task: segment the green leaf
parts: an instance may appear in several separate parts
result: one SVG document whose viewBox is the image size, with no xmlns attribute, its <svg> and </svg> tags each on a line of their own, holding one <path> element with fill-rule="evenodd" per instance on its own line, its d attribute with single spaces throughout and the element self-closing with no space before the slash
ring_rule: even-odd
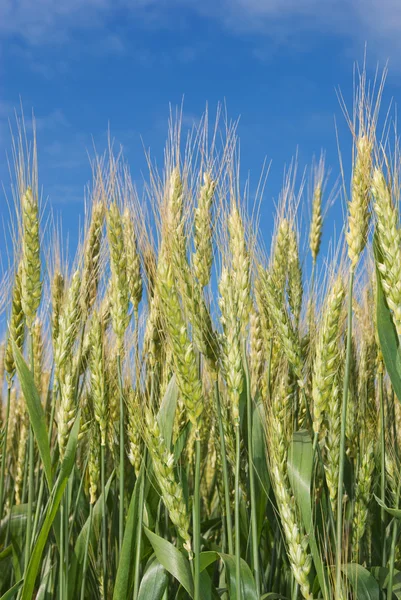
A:
<svg viewBox="0 0 401 600">
<path fill-rule="evenodd" d="M 0 525 L 0 542 L 4 545 L 7 540 L 10 544 L 6 553 L 11 553 L 11 562 L 8 560 L 8 564 L 14 571 L 14 580 L 19 581 L 22 577 L 22 571 L 26 534 L 27 512 L 27 504 L 13 505 L 9 514 L 5 516 Z M 4 564 L 0 574 L 0 589 L 4 589 L 4 584 L 8 579 L 9 572 Z"/>
<path fill-rule="evenodd" d="M 18 547 L 16 547 L 12 542 L 12 566 L 14 574 L 14 578 L 18 581 L 23 578 L 23 551 Z"/>
<path fill-rule="evenodd" d="M 267 419 L 265 408 L 263 403 L 259 402 L 255 407 L 253 414 L 252 439 L 254 464 L 255 469 L 258 476 L 257 481 L 266 498 L 270 488 L 270 480 L 266 457 L 266 437 L 264 425 Z"/>
<path fill-rule="evenodd" d="M 398 509 L 387 507 L 385 503 L 378 497 L 374 494 L 373 494 L 378 504 L 383 508 L 384 508 L 387 513 L 396 518 L 401 519 L 401 509 Z"/>
<path fill-rule="evenodd" d="M 27 511 L 27 504 L 11 506 L 10 514 L 3 519 L 0 526 L 0 540 L 3 545 L 7 539 L 9 540 L 12 558 L 12 568 L 14 571 L 14 577 L 18 582 L 22 577 L 22 571 L 26 533 Z M 0 576 L 0 587 L 2 590 L 5 579 L 3 578 L 8 576 L 7 572 L 3 566 Z"/>
<path fill-rule="evenodd" d="M 300 511 L 304 527 L 307 535 L 312 556 L 320 586 L 324 598 L 328 599 L 328 585 L 319 549 L 316 540 L 313 521 L 311 487 L 313 473 L 314 457 L 313 447 L 309 432 L 302 430 L 294 433 L 288 454 L 288 473 L 291 485 L 298 507 Z"/>
<path fill-rule="evenodd" d="M 33 376 L 15 342 L 13 341 L 13 350 L 17 372 L 23 394 L 27 407 L 31 424 L 37 443 L 49 489 L 52 490 L 52 474 L 51 457 L 45 416 L 40 397 L 34 382 Z"/>
<path fill-rule="evenodd" d="M 40 576 L 40 584 L 36 594 L 35 600 L 46 600 L 51 598 L 51 591 L 47 588 L 49 588 L 49 583 L 55 569 L 55 565 L 52 565 L 52 548 L 53 547 L 49 546 L 48 551 L 46 558 L 43 563 L 42 572 Z"/>
<path fill-rule="evenodd" d="M 241 558 L 241 597 L 245 600 L 259 600 L 256 589 L 256 586 L 253 575 L 247 563 Z M 223 561 L 225 566 L 230 600 L 237 600 L 236 572 L 235 557 L 228 554 L 219 553 L 219 554 Z"/>
<path fill-rule="evenodd" d="M 0 592 L 8 587 L 10 580 L 10 575 L 12 571 L 12 553 L 10 553 L 7 558 L 3 559 L 1 566 L 0 573 Z M 8 547 L 12 550 L 12 549 L 11 546 Z"/>
<path fill-rule="evenodd" d="M 211 579 L 207 570 L 203 570 L 200 574 L 200 596 L 202 600 L 220 600 L 220 597 L 214 585 L 213 584 Z"/>
<path fill-rule="evenodd" d="M 83 564 L 85 552 L 85 546 L 89 528 L 90 520 L 89 515 L 77 538 L 74 548 L 74 552 L 71 558 L 69 573 L 68 598 L 73 599 L 77 589 L 80 589 L 82 578 L 82 569 L 78 569 L 78 566 Z M 90 542 L 94 555 L 96 555 L 98 539 L 96 533 L 100 526 L 102 515 L 102 510 L 103 494 L 101 493 L 96 502 L 93 509 L 91 530 L 90 531 Z M 113 470 L 105 486 L 105 499 L 106 503 L 112 481 L 114 478 L 115 471 Z"/>
<path fill-rule="evenodd" d="M 201 552 L 200 557 L 200 573 L 204 570 L 209 566 L 219 559 L 219 553 L 214 551 L 207 551 L 205 552 Z"/>
<path fill-rule="evenodd" d="M 142 578 L 139 590 L 138 600 L 160 600 L 162 599 L 168 583 L 168 577 L 166 571 L 154 554 L 149 561 L 144 574 Z"/>
<path fill-rule="evenodd" d="M 393 576 L 392 593 L 398 600 L 401 599 L 401 572 L 395 569 L 394 572 Z M 386 578 L 384 589 L 387 589 L 388 583 L 388 578 Z"/>
<path fill-rule="evenodd" d="M 130 580 L 134 561 L 133 559 L 136 534 L 135 534 L 138 518 L 137 513 L 139 492 L 140 492 L 141 481 L 145 474 L 144 466 L 142 466 L 140 475 L 136 481 L 132 494 L 127 517 L 124 534 L 123 542 L 120 555 L 113 595 L 113 600 L 117 600 L 129 597 Z"/>
<path fill-rule="evenodd" d="M 152 546 L 158 560 L 168 572 L 172 574 L 185 589 L 189 594 L 192 599 L 193 597 L 193 580 L 190 567 L 189 560 L 174 546 L 171 543 L 144 527 L 144 531 Z"/>
<path fill-rule="evenodd" d="M 19 581 L 15 584 L 6 592 L 0 598 L 0 600 L 10 600 L 15 597 L 16 594 L 21 586 L 23 582 L 22 578 L 20 581 Z"/>
<path fill-rule="evenodd" d="M 380 261 L 380 249 L 375 234 L 374 243 L 374 249 L 376 264 L 376 279 L 377 283 L 376 290 L 377 330 L 381 349 L 385 366 L 390 378 L 395 394 L 401 402 L 401 356 L 399 348 L 399 341 L 390 310 L 387 303 L 381 281 L 381 274 L 377 266 Z"/>
<path fill-rule="evenodd" d="M 51 493 L 49 505 L 43 524 L 36 541 L 29 561 L 21 594 L 21 600 L 31 600 L 43 553 L 52 524 L 57 514 L 62 497 L 74 464 L 78 438 L 80 419 L 80 410 L 78 414 L 70 434 L 67 445 L 64 459 L 58 477 Z"/>
<path fill-rule="evenodd" d="M 370 570 L 371 573 L 375 578 L 379 585 L 380 589 L 386 590 L 388 586 L 389 576 L 389 569 L 386 567 L 372 567 Z M 393 594 L 397 599 L 401 600 L 401 572 L 394 568 L 393 579 L 393 585 L 392 590 Z"/>
<path fill-rule="evenodd" d="M 79 564 L 83 563 L 85 551 L 85 546 L 90 519 L 88 515 L 88 517 L 77 538 L 74 549 L 74 554 Z M 99 527 L 101 521 L 102 515 L 103 493 L 101 493 L 96 502 L 93 509 L 91 535 L 91 540 L 92 546 L 95 542 L 95 532 Z M 110 476 L 105 486 L 105 500 L 107 503 L 107 498 L 109 493 L 110 487 L 114 477 L 114 470 Z M 96 549 L 94 549 L 96 555 Z"/>
<path fill-rule="evenodd" d="M 167 389 L 163 398 L 158 412 L 157 419 L 161 433 L 168 448 L 170 448 L 171 444 L 174 420 L 175 416 L 177 399 L 178 397 L 178 390 L 174 374 L 168 384 Z"/>
<path fill-rule="evenodd" d="M 191 430 L 191 423 L 188 421 L 184 427 L 181 430 L 175 443 L 174 448 L 174 457 L 176 464 L 180 457 L 182 452 L 186 446 L 187 439 Z"/>
<path fill-rule="evenodd" d="M 1 553 L 0 551 L 0 562 L 1 562 L 10 557 L 12 553 L 12 547 L 10 543 Z"/>
<path fill-rule="evenodd" d="M 11 514 L 6 515 L 1 521 L 0 526 L 0 539 L 1 543 L 3 543 L 9 531 L 13 532 L 14 529 L 18 529 L 23 526 L 26 527 L 27 513 L 27 509 L 28 505 L 25 503 L 23 504 L 15 505 L 11 507 Z"/>
<path fill-rule="evenodd" d="M 380 600 L 380 589 L 376 580 L 370 572 L 360 565 L 352 563 L 344 565 L 342 568 L 355 592 L 357 600 Z"/>
<path fill-rule="evenodd" d="M 263 423 L 265 423 L 267 418 L 265 412 L 265 408 L 261 402 L 255 406 L 253 414 L 252 436 L 253 456 L 254 469 L 256 473 L 255 482 L 255 493 L 257 500 L 257 518 L 258 540 L 260 540 L 261 531 L 265 521 L 266 506 L 270 487 L 269 471 L 266 459 L 266 438 Z"/>
</svg>

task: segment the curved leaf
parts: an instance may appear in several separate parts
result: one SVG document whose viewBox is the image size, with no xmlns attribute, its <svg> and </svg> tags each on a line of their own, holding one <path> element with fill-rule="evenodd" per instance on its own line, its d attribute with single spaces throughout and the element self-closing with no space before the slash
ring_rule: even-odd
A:
<svg viewBox="0 0 401 600">
<path fill-rule="evenodd" d="M 160 600 L 162 599 L 168 583 L 168 577 L 164 568 L 154 555 L 149 561 L 141 582 L 138 596 L 138 600 Z"/>
<path fill-rule="evenodd" d="M 214 551 L 208 551 L 206 552 L 201 552 L 200 557 L 200 573 L 204 570 L 209 566 L 219 559 L 219 553 Z"/>
<path fill-rule="evenodd" d="M 11 536 L 19 535 L 22 531 L 25 538 L 25 532 L 27 517 L 27 509 L 28 505 L 24 503 L 25 504 L 16 505 L 12 506 L 9 514 L 3 518 L 0 524 L 0 540 L 3 545 L 8 534 L 11 533 Z"/>
<path fill-rule="evenodd" d="M 399 341 L 390 310 L 386 300 L 381 281 L 381 275 L 377 266 L 380 261 L 380 249 L 375 234 L 374 243 L 374 251 L 376 263 L 376 300 L 377 326 L 378 336 L 385 366 L 390 378 L 395 394 L 401 402 L 401 356 L 399 346 Z"/>
<path fill-rule="evenodd" d="M 82 577 L 82 570 L 78 570 L 78 566 L 83 564 L 85 550 L 85 546 L 89 528 L 90 517 L 88 517 L 77 538 L 74 548 L 74 552 L 71 558 L 71 562 L 69 572 L 69 583 L 68 588 L 69 594 L 69 598 L 73 598 L 75 591 L 80 585 Z M 95 554 L 96 554 L 97 544 L 96 546 L 97 538 L 95 533 L 99 528 L 102 516 L 102 511 L 103 495 L 101 492 L 93 508 L 92 523 L 90 534 L 90 543 Z M 110 476 L 105 486 L 105 500 L 107 501 L 108 494 L 114 477 L 114 470 Z"/>
<path fill-rule="evenodd" d="M 144 527 L 144 531 L 152 546 L 158 560 L 168 572 L 172 574 L 185 589 L 187 591 L 191 598 L 193 598 L 193 580 L 191 571 L 189 561 L 176 547 L 166 540 Z"/>
<path fill-rule="evenodd" d="M 342 568 L 355 592 L 357 600 L 380 600 L 380 590 L 377 581 L 369 571 L 360 565 L 352 563 L 344 565 Z"/>
<path fill-rule="evenodd" d="M 89 515 L 77 538 L 74 549 L 74 553 L 79 563 L 83 562 L 85 551 L 85 546 L 90 519 Z M 95 532 L 100 524 L 102 515 L 103 493 L 100 494 L 94 506 L 92 518 L 91 540 L 92 546 L 95 540 Z M 112 482 L 114 478 L 114 470 L 110 476 L 105 486 L 105 500 L 107 503 L 107 499 Z"/>
<path fill-rule="evenodd" d="M 328 599 L 328 585 L 321 557 L 315 536 L 312 509 L 311 485 L 313 473 L 314 457 L 313 447 L 309 432 L 302 430 L 294 433 L 288 454 L 288 473 L 292 489 L 298 506 L 301 513 L 303 524 L 307 535 L 312 556 L 321 589 L 324 598 Z"/>
<path fill-rule="evenodd" d="M 249 566 L 242 558 L 241 560 L 241 598 L 248 600 L 259 600 L 257 593 L 255 581 Z M 237 593 L 235 556 L 219 553 L 219 554 L 223 561 L 226 569 L 227 579 L 230 600 L 237 600 L 238 596 Z"/>
<path fill-rule="evenodd" d="M 64 459 L 58 477 L 51 494 L 48 509 L 43 524 L 36 541 L 29 561 L 21 594 L 21 600 L 31 600 L 33 594 L 35 583 L 38 573 L 42 556 L 52 524 L 58 511 L 61 500 L 74 464 L 78 438 L 80 419 L 80 410 L 78 414 L 70 434 L 67 445 Z"/>
<path fill-rule="evenodd" d="M 54 573 L 55 569 L 55 565 L 52 565 L 51 556 L 52 558 L 52 549 L 49 545 L 47 556 L 43 564 L 42 572 L 40 576 L 40 584 L 36 594 L 35 600 L 46 600 L 51 598 L 51 591 L 48 589 L 51 582 L 51 578 Z"/>
<path fill-rule="evenodd" d="M 1 553 L 0 551 L 0 562 L 10 557 L 12 553 L 12 547 L 10 543 Z"/>
<path fill-rule="evenodd" d="M 10 600 L 15 597 L 16 593 L 17 593 L 23 582 L 23 580 L 20 580 L 15 584 L 6 592 L 0 598 L 0 600 Z"/>
<path fill-rule="evenodd" d="M 200 596 L 202 600 L 220 600 L 220 597 L 214 585 L 213 584 L 208 572 L 205 568 L 200 574 Z"/>
<path fill-rule="evenodd" d="M 17 372 L 21 387 L 27 407 L 30 421 L 38 446 L 49 490 L 52 490 L 52 474 L 51 457 L 45 416 L 40 397 L 34 382 L 33 376 L 16 344 L 13 342 L 13 351 Z"/>
<path fill-rule="evenodd" d="M 374 494 L 373 494 L 377 502 L 387 513 L 396 518 L 401 519 L 401 509 L 397 509 L 388 507 L 384 502 Z"/>
<path fill-rule="evenodd" d="M 387 589 L 389 578 L 389 569 L 386 567 L 374 567 L 370 569 L 371 574 L 374 576 L 378 583 L 380 588 L 384 590 L 388 590 Z M 395 597 L 399 600 L 401 599 L 401 573 L 398 569 L 394 569 L 393 578 L 393 583 L 392 592 Z"/>
<path fill-rule="evenodd" d="M 145 476 L 145 470 L 143 466 L 142 467 L 140 475 L 136 481 L 132 494 L 128 512 L 123 540 L 114 589 L 113 595 L 113 599 L 116 600 L 129 597 L 130 579 L 133 566 L 133 558 L 134 544 L 136 537 L 135 533 L 138 519 L 137 514 L 138 500 L 142 478 Z"/>
<path fill-rule="evenodd" d="M 0 526 L 1 531 L 0 538 L 3 545 L 7 538 L 10 543 L 9 549 L 7 552 L 11 551 L 12 559 L 12 567 L 14 571 L 14 576 L 16 580 L 22 579 L 22 573 L 24 552 L 24 548 L 26 536 L 27 510 L 27 504 L 12 506 L 9 514 L 4 518 Z M 3 588 L 3 577 L 7 577 L 7 572 L 4 568 L 0 574 L 0 587 Z"/>
<path fill-rule="evenodd" d="M 260 537 L 261 532 L 265 519 L 266 507 L 270 486 L 269 471 L 266 458 L 266 437 L 263 423 L 266 423 L 266 417 L 264 405 L 260 401 L 255 407 L 253 414 L 252 436 L 253 456 L 254 469 L 256 473 L 255 482 L 255 487 L 257 502 L 257 518 L 258 540 Z"/>
</svg>

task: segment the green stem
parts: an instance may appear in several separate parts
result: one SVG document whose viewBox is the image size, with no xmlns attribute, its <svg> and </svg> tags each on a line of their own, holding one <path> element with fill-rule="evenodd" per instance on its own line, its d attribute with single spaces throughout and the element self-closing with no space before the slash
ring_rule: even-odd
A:
<svg viewBox="0 0 401 600">
<path fill-rule="evenodd" d="M 93 512 L 93 504 L 90 504 L 88 534 L 85 543 L 85 547 L 83 565 L 82 581 L 81 588 L 80 600 L 85 600 L 85 590 L 86 576 L 88 559 L 89 545 L 91 532 Z"/>
<path fill-rule="evenodd" d="M 64 524 L 63 522 L 64 530 L 65 558 L 65 566 L 64 573 L 65 571 L 64 584 L 64 597 L 68 600 L 68 582 L 69 560 L 69 533 L 68 529 L 69 511 L 69 490 L 71 483 L 71 476 L 65 489 L 63 503 L 64 501 Z"/>
<path fill-rule="evenodd" d="M 394 517 L 393 527 L 391 547 L 391 552 L 389 562 L 389 571 L 387 589 L 387 600 L 392 600 L 393 596 L 393 585 L 395 562 L 395 556 L 396 544 L 398 533 L 398 519 Z"/>
<path fill-rule="evenodd" d="M 342 596 L 341 583 L 342 551 L 343 508 L 342 504 L 343 500 L 344 467 L 345 463 L 346 417 L 347 419 L 347 408 L 352 352 L 352 297 L 353 291 L 354 271 L 351 269 L 349 284 L 348 311 L 347 335 L 346 359 L 343 392 L 341 418 L 340 446 L 339 465 L 339 472 L 337 496 L 337 524 L 336 547 L 336 586 L 335 588 L 336 600 L 341 600 Z"/>
<path fill-rule="evenodd" d="M 26 530 L 25 553 L 24 573 L 26 574 L 28 564 L 31 550 L 32 532 L 33 500 L 34 502 L 34 438 L 31 425 L 30 424 L 29 433 L 29 455 L 28 459 L 29 463 L 29 478 L 28 501 L 27 526 Z M 30 332 L 29 337 L 30 352 L 31 370 L 32 376 L 34 379 L 34 358 L 33 339 L 32 332 Z"/>
<path fill-rule="evenodd" d="M 69 540 L 70 542 L 73 532 L 74 524 L 76 523 L 76 519 L 77 513 L 79 507 L 81 495 L 85 478 L 85 474 L 87 470 L 87 466 L 89 461 L 89 453 L 87 453 L 83 467 L 82 471 L 82 475 L 80 480 L 80 484 L 76 496 L 75 503 L 70 526 L 69 531 Z"/>
<path fill-rule="evenodd" d="M 220 558 L 218 570 L 218 574 L 219 588 L 223 589 L 227 589 L 227 586 L 225 570 L 223 567 L 224 562 Z M 226 526 L 226 522 L 223 518 L 222 521 L 221 545 L 221 550 L 223 554 L 226 553 L 226 543 L 227 535 Z M 228 596 L 226 592 L 220 597 L 224 600 L 228 600 Z"/>
<path fill-rule="evenodd" d="M 28 485 L 27 480 L 28 480 L 29 466 L 29 461 L 25 461 L 24 463 L 23 480 L 21 497 L 23 505 L 26 501 L 26 497 L 27 495 L 26 493 Z M 29 450 L 29 437 L 28 435 L 28 439 L 25 445 L 26 447 L 26 452 L 30 451 Z M 32 541 L 33 535 L 32 533 L 31 540 L 31 548 L 32 546 Z"/>
<path fill-rule="evenodd" d="M 225 507 L 227 527 L 227 535 L 229 554 L 233 555 L 234 553 L 233 535 L 230 499 L 230 493 L 228 473 L 224 432 L 222 419 L 220 398 L 218 380 L 217 374 L 214 387 L 215 399 L 217 411 L 220 443 L 221 459 L 222 465 L 223 479 L 225 502 Z"/>
<path fill-rule="evenodd" d="M 120 454 L 119 477 L 119 552 L 121 552 L 124 534 L 124 473 L 125 455 L 124 428 L 125 424 L 124 417 L 124 403 L 122 379 L 121 360 L 121 356 L 118 352 L 117 359 L 118 379 L 120 402 L 120 422 L 119 426 L 120 430 Z"/>
<path fill-rule="evenodd" d="M 103 576 L 103 584 L 106 595 L 107 585 L 107 530 L 106 513 L 105 490 L 105 446 L 101 444 L 101 482 L 102 504 L 102 554 Z"/>
<path fill-rule="evenodd" d="M 235 479 L 235 553 L 236 575 L 236 580 L 237 600 L 241 600 L 242 595 L 241 592 L 241 551 L 240 528 L 240 496 L 239 492 L 240 474 L 240 430 L 239 423 L 235 425 L 236 443 L 236 456 Z"/>
<path fill-rule="evenodd" d="M 381 522 L 381 538 L 383 546 L 382 547 L 382 566 L 385 567 L 387 562 L 386 555 L 386 538 L 385 534 L 386 522 L 386 515 L 384 507 L 385 501 L 386 477 L 385 454 L 385 412 L 384 405 L 383 382 L 383 372 L 379 372 L 379 393 L 380 415 L 381 461 L 380 497 L 383 505 L 380 510 Z"/>
<path fill-rule="evenodd" d="M 135 555 L 134 578 L 134 587 L 133 600 L 137 600 L 139 591 L 139 576 L 142 542 L 142 535 L 143 515 L 144 501 L 145 479 L 145 469 L 147 454 L 145 449 L 144 455 L 142 461 L 141 469 L 139 474 L 140 482 L 140 488 L 138 510 L 138 522 L 136 534 L 136 550 Z"/>
<path fill-rule="evenodd" d="M 60 504 L 60 554 L 59 577 L 59 599 L 63 600 L 64 596 L 64 536 L 64 505 L 63 500 Z"/>
<path fill-rule="evenodd" d="M 201 444 L 198 430 L 196 433 L 195 448 L 195 467 L 193 516 L 194 520 L 193 525 L 194 551 L 194 600 L 201 600 L 200 591 L 200 552 L 201 548 L 200 531 L 200 476 L 201 454 Z"/>
<path fill-rule="evenodd" d="M 3 438 L 1 446 L 1 464 L 0 487 L 0 520 L 3 514 L 4 489 L 5 477 L 6 455 L 6 449 L 8 433 L 9 420 L 11 397 L 11 383 L 9 383 L 7 390 L 7 397 L 6 416 L 4 429 L 3 434 Z"/>
<path fill-rule="evenodd" d="M 252 548 L 253 568 L 258 598 L 260 595 L 260 579 L 259 556 L 259 550 L 257 526 L 255 483 L 254 463 L 253 458 L 252 432 L 253 406 L 251 392 L 249 368 L 246 350 L 246 341 L 244 338 L 243 345 L 243 361 L 246 385 L 247 419 L 248 452 L 249 474 L 250 497 L 251 503 L 251 522 Z"/>
<path fill-rule="evenodd" d="M 389 569 L 387 589 L 387 600 L 392 600 L 393 594 L 393 581 L 394 577 L 395 557 L 396 544 L 398 533 L 398 518 L 396 517 L 394 518 L 392 535 L 391 550 L 389 560 Z M 397 490 L 395 508 L 398 508 L 401 488 L 401 480 L 397 486 Z"/>
<path fill-rule="evenodd" d="M 31 549 L 31 551 L 33 546 L 34 540 L 36 536 L 41 510 L 42 503 L 44 491 L 44 480 L 41 474 L 40 485 L 37 499 L 34 520 L 32 534 Z"/>
</svg>

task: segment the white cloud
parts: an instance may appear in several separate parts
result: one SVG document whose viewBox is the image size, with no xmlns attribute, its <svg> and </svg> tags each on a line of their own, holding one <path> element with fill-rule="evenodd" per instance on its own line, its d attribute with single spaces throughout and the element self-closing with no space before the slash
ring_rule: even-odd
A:
<svg viewBox="0 0 401 600">
<path fill-rule="evenodd" d="M 401 0 L 202 0 L 102 0 L 70 0 L 62 2 L 58 0 L 0 0 L 0 38 L 19 37 L 32 46 L 65 43 L 76 30 L 100 30 L 104 42 L 98 51 L 105 53 L 122 53 L 125 48 L 123 39 L 112 30 L 115 15 L 120 22 L 122 14 L 126 23 L 132 18 L 137 24 L 156 29 L 166 27 L 185 26 L 185 15 L 196 14 L 216 22 L 233 34 L 251 33 L 276 43 L 287 43 L 298 36 L 304 36 L 303 42 L 306 46 L 314 37 L 307 38 L 307 33 L 334 34 L 344 36 L 346 46 L 350 46 L 351 53 L 366 40 L 376 55 L 396 57 L 401 47 Z"/>
<path fill-rule="evenodd" d="M 16 35 L 34 44 L 61 42 L 67 39 L 70 31 L 76 28 L 89 28 L 100 26 L 103 22 L 105 11 L 109 10 L 113 3 L 108 0 L 68 0 L 68 2 L 60 2 L 56 0 L 17 0 L 1 0 L 0 5 L 0 31 L 3 36 Z"/>
<path fill-rule="evenodd" d="M 33 130 L 33 119 L 35 123 L 36 132 L 43 134 L 55 131 L 65 131 L 71 128 L 70 124 L 61 109 L 55 109 L 48 113 L 37 116 L 33 115 L 30 109 L 22 106 L 14 105 L 9 102 L 0 101 L 0 156 L 4 148 L 10 149 L 12 138 L 18 135 L 19 126 L 26 131 L 29 138 Z"/>
<path fill-rule="evenodd" d="M 321 25 L 322 21 L 331 22 L 336 13 L 345 20 L 345 8 L 354 9 L 359 0 L 205 0 L 201 3 L 196 0 L 169 0 L 167 4 L 162 0 L 70 0 L 63 2 L 56 0 L 3 0 L 0 4 L 0 32 L 4 35 L 12 34 L 21 36 L 33 44 L 60 41 L 65 40 L 73 29 L 95 28 L 104 26 L 110 16 L 117 10 L 121 10 L 157 25 L 164 21 L 156 18 L 159 13 L 167 17 L 177 7 L 188 9 L 221 21 L 227 26 L 236 30 L 251 29 L 265 29 L 272 20 L 279 22 L 294 17 L 310 18 L 310 27 Z M 384 0 L 389 4 L 396 6 L 397 0 Z M 370 0 L 370 3 L 379 5 L 380 0 Z"/>
<path fill-rule="evenodd" d="M 210 11 L 214 18 L 219 20 L 227 29 L 239 34 L 250 32 L 278 43 L 292 43 L 297 39 L 301 39 L 303 47 L 310 46 L 313 41 L 313 34 L 335 35 L 344 37 L 344 48 L 355 54 L 355 46 L 359 51 L 366 42 L 374 55 L 381 59 L 391 57 L 398 60 L 398 54 L 401 49 L 401 0 L 221 0 L 217 2 L 210 1 Z"/>
</svg>

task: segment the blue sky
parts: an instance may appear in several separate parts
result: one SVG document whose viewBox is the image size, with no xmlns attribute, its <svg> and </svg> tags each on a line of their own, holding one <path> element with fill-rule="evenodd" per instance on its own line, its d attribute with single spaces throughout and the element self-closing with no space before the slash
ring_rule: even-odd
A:
<svg viewBox="0 0 401 600">
<path fill-rule="evenodd" d="M 141 181 L 141 173 L 146 171 L 142 141 L 161 162 L 170 104 L 179 105 L 184 97 L 184 125 L 188 126 L 198 119 L 208 102 L 210 113 L 214 114 L 218 102 L 225 101 L 230 118 L 240 117 L 241 160 L 244 179 L 250 172 L 251 190 L 255 190 L 264 158 L 272 161 L 262 212 L 262 228 L 271 231 L 272 198 L 277 198 L 282 180 L 284 163 L 289 163 L 297 148 L 301 171 L 323 147 L 327 151 L 327 163 L 333 170 L 332 183 L 339 171 L 334 121 L 336 117 L 345 156 L 349 156 L 350 137 L 335 93 L 340 87 L 349 108 L 352 102 L 353 62 L 363 60 L 365 41 L 368 45 L 368 65 L 370 72 L 389 58 L 389 71 L 384 99 L 385 105 L 399 94 L 401 67 L 400 49 L 401 2 L 393 0 L 161 0 L 0 0 L 0 180 L 8 190 L 9 178 L 5 155 L 10 149 L 9 122 L 21 100 L 27 117 L 34 108 L 37 121 L 40 183 L 53 208 L 64 217 L 64 234 L 69 232 L 73 246 L 80 216 L 83 212 L 83 190 L 90 177 L 88 155 L 95 144 L 99 151 L 106 149 L 108 125 L 116 142 L 121 143 L 135 179 Z M 0 199 L 0 219 L 8 218 L 3 193 Z M 332 210 L 332 222 L 341 215 L 341 209 Z"/>
</svg>

